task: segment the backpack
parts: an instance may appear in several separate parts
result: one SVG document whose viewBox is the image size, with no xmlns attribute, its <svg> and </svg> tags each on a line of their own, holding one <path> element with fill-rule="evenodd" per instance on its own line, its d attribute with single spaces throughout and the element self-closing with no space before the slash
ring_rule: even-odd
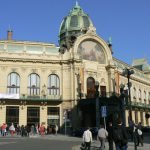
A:
<svg viewBox="0 0 150 150">
<path fill-rule="evenodd" d="M 114 128 L 113 134 L 113 138 L 115 142 L 120 143 L 122 143 L 123 139 L 124 141 L 122 129 L 120 128 Z"/>
</svg>

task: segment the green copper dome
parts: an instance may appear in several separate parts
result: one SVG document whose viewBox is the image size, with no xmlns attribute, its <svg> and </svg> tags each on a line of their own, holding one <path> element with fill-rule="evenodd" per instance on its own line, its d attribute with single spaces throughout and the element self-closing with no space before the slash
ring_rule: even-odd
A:
<svg viewBox="0 0 150 150">
<path fill-rule="evenodd" d="M 67 46 L 68 48 L 68 41 L 73 39 L 83 34 L 85 34 L 90 26 L 93 26 L 93 24 L 90 19 L 88 15 L 84 13 L 82 9 L 76 1 L 76 4 L 70 12 L 68 16 L 64 17 L 64 18 L 61 24 L 60 29 L 59 35 L 60 39 L 59 44 L 60 42 L 60 46 L 61 45 L 65 43 Z"/>
</svg>

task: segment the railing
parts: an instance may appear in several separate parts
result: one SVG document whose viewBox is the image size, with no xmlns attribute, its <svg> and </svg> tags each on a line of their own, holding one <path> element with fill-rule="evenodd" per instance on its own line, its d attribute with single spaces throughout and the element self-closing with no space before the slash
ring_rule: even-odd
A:
<svg viewBox="0 0 150 150">
<path fill-rule="evenodd" d="M 131 105 L 137 107 L 142 108 L 146 108 L 150 109 L 150 105 L 148 104 L 137 102 L 131 102 Z"/>
<path fill-rule="evenodd" d="M 20 96 L 20 99 L 29 100 L 62 100 L 62 96 L 60 95 L 42 95 L 44 96 L 38 95 L 24 95 Z"/>
</svg>

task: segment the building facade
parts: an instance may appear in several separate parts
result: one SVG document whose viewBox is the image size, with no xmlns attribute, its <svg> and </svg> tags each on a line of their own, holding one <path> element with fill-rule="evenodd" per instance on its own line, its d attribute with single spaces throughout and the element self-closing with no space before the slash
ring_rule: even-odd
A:
<svg viewBox="0 0 150 150">
<path fill-rule="evenodd" d="M 93 24 L 88 15 L 84 13 L 81 7 L 77 3 L 70 12 L 69 15 L 64 18 L 60 27 L 59 40 L 59 48 L 54 44 L 41 42 L 21 41 L 12 39 L 12 31 L 8 31 L 8 36 L 7 40 L 0 40 L 0 117 L 0 124 L 5 123 L 9 124 L 13 122 L 20 125 L 28 125 L 44 123 L 46 126 L 52 124 L 57 124 L 62 128 L 66 119 L 74 127 L 80 126 L 80 122 L 82 115 L 77 106 L 78 102 L 82 99 L 91 98 L 95 98 L 95 85 L 98 80 L 99 84 L 99 88 L 100 96 L 109 97 L 114 93 L 120 94 L 120 86 L 125 84 L 125 89 L 128 89 L 127 85 L 128 81 L 127 77 L 122 75 L 123 70 L 126 68 L 132 68 L 134 70 L 134 74 L 130 76 L 130 81 L 132 85 L 130 89 L 131 93 L 132 119 L 137 123 L 142 122 L 144 126 L 150 126 L 150 120 L 145 118 L 145 114 L 150 113 L 150 67 L 146 60 L 142 59 L 135 61 L 132 66 L 112 57 L 112 45 L 111 41 L 107 42 L 96 34 L 96 29 Z M 129 108 L 125 110 L 126 121 L 126 125 L 128 125 Z"/>
</svg>

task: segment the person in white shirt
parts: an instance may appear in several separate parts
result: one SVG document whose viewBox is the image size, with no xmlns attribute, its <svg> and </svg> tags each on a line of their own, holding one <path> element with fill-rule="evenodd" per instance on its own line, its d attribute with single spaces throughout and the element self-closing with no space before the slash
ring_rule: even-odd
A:
<svg viewBox="0 0 150 150">
<path fill-rule="evenodd" d="M 106 129 L 105 130 L 103 125 L 100 125 L 100 129 L 98 131 L 97 139 L 99 139 L 100 143 L 100 149 L 103 150 L 105 149 L 105 142 L 108 135 L 108 133 Z"/>
<path fill-rule="evenodd" d="M 90 148 L 92 140 L 92 134 L 90 130 L 89 131 L 89 126 L 85 132 L 84 130 L 83 137 L 83 141 L 85 144 L 85 150 L 90 150 Z"/>
</svg>

